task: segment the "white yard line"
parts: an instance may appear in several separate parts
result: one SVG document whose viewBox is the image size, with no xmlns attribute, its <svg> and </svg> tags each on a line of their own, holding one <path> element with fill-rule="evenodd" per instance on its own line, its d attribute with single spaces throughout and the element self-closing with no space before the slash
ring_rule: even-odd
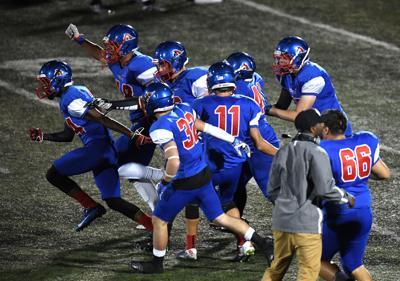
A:
<svg viewBox="0 0 400 281">
<path fill-rule="evenodd" d="M 351 32 L 340 28 L 336 28 L 329 25 L 312 21 L 305 18 L 300 17 L 288 14 L 284 12 L 278 10 L 266 5 L 247 0 L 230 0 L 253 8 L 257 10 L 271 14 L 280 17 L 288 19 L 292 21 L 307 25 L 324 30 L 329 32 L 338 34 L 342 36 L 361 41 L 375 46 L 379 46 L 384 48 L 388 50 L 399 52 L 400 48 L 393 44 L 375 39 L 371 37 Z"/>
</svg>

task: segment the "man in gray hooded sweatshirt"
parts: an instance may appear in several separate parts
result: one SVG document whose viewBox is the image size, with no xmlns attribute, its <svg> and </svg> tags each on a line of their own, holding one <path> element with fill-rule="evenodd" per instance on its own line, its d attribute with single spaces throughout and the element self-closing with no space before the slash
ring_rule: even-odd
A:
<svg viewBox="0 0 400 281">
<path fill-rule="evenodd" d="M 322 248 L 321 236 L 323 215 L 318 205 L 326 201 L 332 201 L 341 204 L 348 204 L 351 208 L 354 204 L 354 198 L 343 190 L 335 186 L 335 181 L 332 175 L 330 163 L 327 153 L 319 145 L 319 136 L 322 132 L 323 124 L 319 112 L 314 109 L 308 109 L 298 114 L 295 120 L 295 124 L 298 134 L 290 143 L 282 147 L 275 156 L 272 165 L 269 183 L 267 189 L 270 201 L 274 204 L 272 218 L 272 225 L 274 240 L 274 259 L 271 265 L 264 274 L 262 281 L 272 281 L 281 280 L 289 267 L 292 258 L 295 253 L 298 261 L 298 268 L 297 280 L 308 281 L 314 281 L 318 278 Z"/>
</svg>

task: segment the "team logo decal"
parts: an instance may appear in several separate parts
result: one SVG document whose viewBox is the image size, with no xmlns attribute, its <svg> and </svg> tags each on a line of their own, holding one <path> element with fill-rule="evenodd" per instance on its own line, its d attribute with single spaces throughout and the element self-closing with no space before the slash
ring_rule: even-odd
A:
<svg viewBox="0 0 400 281">
<path fill-rule="evenodd" d="M 183 51 L 175 49 L 176 50 L 171 51 L 173 52 L 174 59 L 175 58 L 179 56 L 183 53 Z"/>
<path fill-rule="evenodd" d="M 125 33 L 123 38 L 123 42 L 127 42 L 126 41 L 135 39 L 136 38 L 128 33 Z"/>
<path fill-rule="evenodd" d="M 251 71 L 252 70 L 250 66 L 246 63 L 242 63 L 240 67 L 240 70 Z"/>
</svg>

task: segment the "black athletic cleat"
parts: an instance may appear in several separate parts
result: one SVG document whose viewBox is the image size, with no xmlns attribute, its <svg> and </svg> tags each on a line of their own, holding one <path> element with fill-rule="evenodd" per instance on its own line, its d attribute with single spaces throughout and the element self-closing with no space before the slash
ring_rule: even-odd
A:
<svg viewBox="0 0 400 281">
<path fill-rule="evenodd" d="M 145 262 L 135 261 L 131 261 L 131 267 L 135 272 L 145 274 L 160 274 L 164 272 L 164 269 L 162 263 L 161 263 L 158 265 L 152 262 Z"/>
<path fill-rule="evenodd" d="M 83 216 L 80 222 L 77 226 L 75 230 L 78 232 L 89 226 L 91 222 L 98 218 L 102 216 L 106 213 L 106 209 L 102 206 L 103 205 L 97 204 L 97 206 L 93 208 L 88 208 L 84 209 L 83 214 Z"/>
<path fill-rule="evenodd" d="M 274 257 L 274 248 L 273 239 L 272 237 L 269 237 L 265 238 L 263 243 L 264 244 L 260 245 L 260 249 L 264 254 L 266 256 L 268 265 L 270 266 Z"/>
</svg>

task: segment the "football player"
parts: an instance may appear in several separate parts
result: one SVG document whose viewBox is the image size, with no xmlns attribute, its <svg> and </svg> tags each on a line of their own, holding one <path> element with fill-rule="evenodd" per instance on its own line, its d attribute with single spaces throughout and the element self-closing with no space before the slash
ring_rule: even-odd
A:
<svg viewBox="0 0 400 281">
<path fill-rule="evenodd" d="M 264 80 L 256 71 L 256 64 L 254 58 L 249 54 L 242 52 L 237 52 L 232 54 L 227 58 L 227 62 L 233 67 L 235 75 L 235 82 L 236 86 L 235 93 L 247 96 L 255 100 L 260 107 L 264 115 L 270 105 L 266 95 L 263 90 L 264 86 Z M 251 140 L 246 143 L 252 148 L 252 156 L 244 163 L 241 176 L 235 197 L 235 202 L 242 217 L 247 198 L 246 186 L 249 180 L 254 176 L 257 183 L 264 196 L 268 196 L 266 190 L 269 177 L 269 172 L 272 162 L 273 157 L 264 153 L 256 148 Z M 265 116 L 262 116 L 259 121 L 258 127 L 262 137 L 271 144 L 277 148 L 279 148 L 279 140 L 272 126 L 267 121 Z"/>
<path fill-rule="evenodd" d="M 156 48 L 154 56 L 154 62 L 157 67 L 156 77 L 170 86 L 174 94 L 175 103 L 180 103 L 184 102 L 192 105 L 195 99 L 208 95 L 207 84 L 207 69 L 203 67 L 193 67 L 187 68 L 186 66 L 189 61 L 186 49 L 182 43 L 175 41 L 166 41 L 159 44 Z M 198 255 L 193 251 L 185 251 L 195 248 L 197 230 L 200 220 L 199 207 L 195 204 L 190 204 L 185 208 L 186 230 L 186 250 L 179 252 L 176 257 L 186 259 L 196 259 Z"/>
<path fill-rule="evenodd" d="M 84 213 L 81 221 L 76 228 L 76 231 L 80 231 L 89 225 L 95 219 L 105 214 L 106 210 L 103 206 L 95 201 L 86 193 L 80 187 L 77 183 L 69 177 L 88 172 L 93 173 L 96 184 L 101 192 L 102 198 L 110 208 L 121 213 L 145 227 L 148 231 L 152 231 L 151 218 L 140 210 L 137 206 L 121 198 L 120 193 L 120 185 L 117 168 L 117 155 L 113 139 L 108 128 L 126 135 L 127 139 L 132 139 L 135 135 L 132 131 L 116 121 L 106 116 L 97 110 L 85 105 L 94 99 L 87 87 L 73 85 L 71 68 L 67 63 L 55 60 L 43 64 L 38 75 L 39 86 L 36 93 L 39 98 L 51 98 L 60 97 L 60 110 L 65 120 L 65 127 L 63 131 L 55 133 L 44 133 L 40 128 L 33 128 L 29 129 L 31 140 L 40 142 L 44 141 L 71 142 L 75 134 L 79 136 L 84 146 L 69 152 L 53 162 L 46 175 L 47 180 L 56 187 L 79 202 L 84 209 Z"/>
<path fill-rule="evenodd" d="M 335 109 L 344 112 L 337 98 L 334 86 L 328 73 L 319 65 L 309 60 L 310 49 L 306 41 L 299 37 L 291 36 L 282 39 L 277 45 L 274 52 L 274 62 L 272 67 L 277 79 L 282 87 L 278 102 L 267 111 L 268 114 L 279 118 L 285 120 L 294 122 L 295 117 L 302 111 L 310 108 L 314 108 L 322 112 L 328 109 Z M 347 126 L 345 135 L 349 136 L 353 133 L 349 120 Z M 293 99 L 296 106 L 294 110 L 287 109 Z"/>
<path fill-rule="evenodd" d="M 165 175 L 159 186 L 160 199 L 153 214 L 154 233 L 153 238 L 153 259 L 149 262 L 142 262 L 132 261 L 131 266 L 134 270 L 143 273 L 160 273 L 164 271 L 163 264 L 168 238 L 167 223 L 173 221 L 176 215 L 188 204 L 194 201 L 198 201 L 203 211 L 208 219 L 227 228 L 253 242 L 262 249 L 269 259 L 272 248 L 270 242 L 256 234 L 254 230 L 243 221 L 226 215 L 221 208 L 221 204 L 211 182 L 211 174 L 207 166 L 203 144 L 198 138 L 197 129 L 232 144 L 239 155 L 249 150 L 248 145 L 219 128 L 203 122 L 197 118 L 196 113 L 187 103 L 175 104 L 172 91 L 167 85 L 160 83 L 153 83 L 145 89 L 146 101 L 146 110 L 148 114 L 153 115 L 158 119 L 151 125 L 150 134 L 153 141 L 163 150 L 166 161 Z"/>
<path fill-rule="evenodd" d="M 211 95 L 198 99 L 194 103 L 193 107 L 201 120 L 210 124 L 216 126 L 237 138 L 247 143 L 251 143 L 254 148 L 264 154 L 272 156 L 276 154 L 277 148 L 265 140 L 261 135 L 259 129 L 260 118 L 264 118 L 260 107 L 254 100 L 245 96 L 232 94 L 236 87 L 234 70 L 231 65 L 224 62 L 218 62 L 210 66 L 207 79 L 208 89 Z M 230 144 L 205 134 L 203 139 L 206 145 L 206 149 L 208 161 L 208 165 L 212 173 L 212 181 L 213 185 L 218 191 L 219 198 L 225 213 L 233 217 L 240 218 L 240 213 L 234 202 L 234 195 L 236 191 L 238 183 L 242 173 L 242 165 L 246 160 L 246 155 L 238 156 Z M 251 243 L 245 241 L 244 237 L 239 236 L 237 244 L 238 253 L 234 261 L 241 261 L 247 258 L 244 252 L 244 248 L 251 246 Z M 196 252 L 196 249 L 186 249 L 186 251 Z M 244 246 L 245 242 L 249 244 Z"/>
<path fill-rule="evenodd" d="M 107 64 L 114 77 L 118 91 L 123 95 L 125 99 L 142 96 L 144 87 L 153 81 L 154 75 L 156 68 L 153 64 L 152 58 L 139 52 L 138 49 L 138 34 L 132 26 L 123 24 L 114 25 L 105 35 L 103 39 L 104 48 L 86 39 L 84 35 L 80 33 L 75 25 L 70 24 L 64 33 L 82 47 L 86 51 L 88 55 L 99 61 Z M 121 135 L 116 142 L 118 154 L 118 166 L 133 162 L 141 165 L 137 165 L 130 164 L 122 169 L 125 178 L 126 172 L 136 174 L 144 169 L 141 168 L 142 165 L 147 166 L 150 162 L 154 153 L 155 146 L 151 141 L 148 135 L 151 121 L 145 117 L 143 111 L 139 109 L 130 111 L 131 131 L 141 130 L 141 133 L 137 139 L 136 144 L 132 146 L 129 139 L 125 135 Z M 135 182 L 134 186 L 143 199 L 149 203 L 150 208 L 153 208 L 155 190 L 153 185 L 148 182 Z M 142 173 L 141 177 L 146 176 Z"/>
<path fill-rule="evenodd" d="M 353 210 L 344 205 L 332 205 L 328 203 L 324 206 L 323 241 L 322 262 L 320 276 L 325 280 L 352 280 L 348 276 L 360 281 L 369 281 L 373 278 L 363 264 L 363 259 L 372 223 L 371 194 L 367 184 L 370 176 L 381 180 L 389 178 L 391 172 L 379 156 L 379 140 L 373 133 L 366 131 L 356 132 L 350 138 L 345 136 L 346 128 L 348 123 L 344 114 L 337 110 L 329 110 L 321 115 L 325 125 L 321 147 L 325 149 L 329 156 L 336 185 L 351 194 L 357 199 Z M 341 272 L 338 266 L 330 262 L 336 253 L 340 253 L 342 266 L 345 272 Z"/>
</svg>

